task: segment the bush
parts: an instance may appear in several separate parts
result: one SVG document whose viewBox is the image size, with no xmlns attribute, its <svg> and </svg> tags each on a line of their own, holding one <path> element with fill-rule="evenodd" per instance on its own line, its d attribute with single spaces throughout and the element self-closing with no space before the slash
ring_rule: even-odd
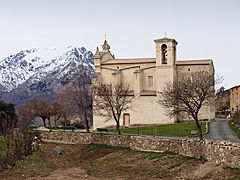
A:
<svg viewBox="0 0 240 180">
<path fill-rule="evenodd" d="M 29 133 L 27 129 L 15 129 L 12 134 L 9 134 L 3 137 L 1 137 L 0 148 L 0 171 L 7 168 L 15 166 L 17 161 L 22 160 L 33 152 L 32 144 L 33 142 L 33 137 L 37 134 L 33 133 Z"/>
<path fill-rule="evenodd" d="M 74 126 L 75 128 L 84 129 L 85 129 L 85 123 L 82 121 L 76 121 L 71 125 Z"/>
<path fill-rule="evenodd" d="M 4 101 L 0 101 L 0 136 L 5 136 L 12 133 L 13 129 L 16 127 L 17 119 L 16 113 L 15 110 L 14 104 L 10 103 L 5 103 Z"/>
<path fill-rule="evenodd" d="M 236 111 L 233 115 L 232 118 L 233 122 L 237 125 L 239 126 L 240 124 L 240 111 Z"/>
<path fill-rule="evenodd" d="M 63 121 L 62 122 L 61 120 L 60 125 L 65 126 L 71 126 L 71 121 L 69 120 L 65 120 Z"/>
</svg>

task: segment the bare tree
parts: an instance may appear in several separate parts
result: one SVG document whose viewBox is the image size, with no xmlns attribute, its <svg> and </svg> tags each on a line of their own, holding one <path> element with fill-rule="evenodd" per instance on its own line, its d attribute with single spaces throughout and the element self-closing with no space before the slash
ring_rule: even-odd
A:
<svg viewBox="0 0 240 180">
<path fill-rule="evenodd" d="M 59 121 L 59 120 L 63 115 L 63 108 L 64 108 L 62 103 L 58 98 L 57 96 L 56 99 L 53 103 L 52 101 L 51 107 L 52 115 L 52 120 L 53 118 L 55 128 L 57 128 L 57 121 Z"/>
<path fill-rule="evenodd" d="M 29 126 L 31 118 L 33 118 L 35 116 L 34 113 L 33 104 L 31 100 L 27 100 L 29 101 L 24 102 L 24 104 L 17 112 L 18 119 L 17 126 L 19 128 L 25 128 Z"/>
<path fill-rule="evenodd" d="M 89 127 L 90 129 L 89 120 L 89 113 L 92 109 L 92 95 L 90 71 L 89 71 L 88 67 L 82 66 L 78 66 L 77 70 L 76 70 L 72 76 L 71 82 L 68 84 L 70 85 L 66 91 L 67 92 L 66 97 L 68 97 L 69 104 L 76 108 L 80 119 L 84 120 L 86 129 L 89 134 Z"/>
<path fill-rule="evenodd" d="M 132 93 L 129 89 L 129 85 L 125 87 L 124 87 L 122 83 L 110 84 L 102 84 L 100 83 L 94 87 L 94 110 L 96 114 L 105 118 L 107 122 L 109 120 L 113 117 L 116 123 L 116 129 L 115 133 L 118 132 L 118 134 L 121 134 L 120 129 L 120 119 L 122 112 L 123 112 L 131 108 L 131 103 L 134 97 L 135 96 L 128 96 Z"/>
<path fill-rule="evenodd" d="M 214 77 L 214 73 L 209 73 L 205 71 L 199 71 L 189 74 L 184 74 L 177 78 L 179 79 L 172 83 L 168 82 L 166 84 L 162 89 L 159 95 L 158 103 L 162 105 L 165 110 L 170 117 L 177 117 L 180 113 L 184 113 L 187 115 L 192 117 L 195 121 L 198 131 L 198 135 L 201 141 L 203 139 L 201 127 L 199 123 L 199 117 L 198 117 L 200 109 L 204 106 L 214 103 L 215 83 L 219 83 L 222 79 L 222 77 L 218 77 L 215 82 Z"/>
<path fill-rule="evenodd" d="M 71 87 L 65 86 L 67 87 L 63 87 L 60 91 L 59 90 L 55 101 L 53 104 L 55 113 L 54 118 L 54 122 L 56 122 L 62 117 L 64 121 L 64 126 L 68 126 L 69 118 L 75 114 L 76 113 L 76 109 L 74 105 L 73 107 L 70 101 L 69 102 L 70 96 L 71 98 L 70 92 Z"/>
<path fill-rule="evenodd" d="M 54 114 L 54 112 L 52 108 L 53 108 L 50 102 L 45 101 L 37 99 L 32 99 L 34 100 L 29 100 L 27 103 L 29 108 L 30 107 L 32 110 L 32 112 L 34 116 L 40 116 L 38 117 L 42 118 L 44 125 L 45 128 L 46 126 L 46 120 L 48 120 L 49 124 L 49 129 L 51 129 L 51 118 Z"/>
</svg>

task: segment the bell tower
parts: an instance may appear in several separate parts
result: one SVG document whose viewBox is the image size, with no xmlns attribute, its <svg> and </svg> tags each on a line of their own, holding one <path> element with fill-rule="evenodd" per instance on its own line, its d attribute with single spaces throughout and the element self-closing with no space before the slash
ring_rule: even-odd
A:
<svg viewBox="0 0 240 180">
<path fill-rule="evenodd" d="M 170 39 L 165 37 L 165 38 L 154 40 L 156 44 L 156 91 L 158 92 L 162 91 L 162 90 L 166 83 L 170 83 L 173 84 L 175 80 L 177 80 L 176 60 L 176 47 L 178 43 L 174 39 Z M 175 118 L 171 118 L 172 122 L 176 122 L 176 118 L 174 117 Z"/>
<path fill-rule="evenodd" d="M 177 44 L 178 44 L 176 40 L 167 38 L 165 36 L 165 38 L 154 40 L 156 44 L 156 66 L 174 66 L 176 63 L 176 48 Z"/>
</svg>

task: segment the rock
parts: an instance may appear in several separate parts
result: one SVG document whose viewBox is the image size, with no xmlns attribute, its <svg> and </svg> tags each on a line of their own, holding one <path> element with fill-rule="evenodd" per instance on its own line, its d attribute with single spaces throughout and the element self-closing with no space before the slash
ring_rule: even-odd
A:
<svg viewBox="0 0 240 180">
<path fill-rule="evenodd" d="M 61 147 L 57 146 L 53 149 L 55 154 L 59 154 L 59 155 L 63 154 L 63 151 Z"/>
<path fill-rule="evenodd" d="M 36 141 L 40 139 L 36 136 L 34 136 L 33 140 Z"/>
<path fill-rule="evenodd" d="M 33 142 L 32 145 L 32 149 L 33 151 L 37 151 L 38 147 L 38 143 L 37 142 Z"/>
<path fill-rule="evenodd" d="M 198 130 L 192 130 L 191 133 L 191 135 L 197 135 L 198 134 Z"/>
</svg>

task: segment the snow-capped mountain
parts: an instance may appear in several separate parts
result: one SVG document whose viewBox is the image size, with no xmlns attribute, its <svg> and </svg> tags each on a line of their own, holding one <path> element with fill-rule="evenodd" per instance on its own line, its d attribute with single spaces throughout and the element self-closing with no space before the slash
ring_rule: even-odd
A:
<svg viewBox="0 0 240 180">
<path fill-rule="evenodd" d="M 38 49 L 36 48 L 28 50 L 20 51 L 19 53 L 10 56 L 1 61 L 0 62 L 0 98 L 10 102 L 13 102 L 17 104 L 22 103 L 22 101 L 32 97 L 40 95 L 45 96 L 54 93 L 65 84 L 64 80 L 71 70 L 79 65 L 87 66 L 90 70 L 94 71 L 94 63 L 92 57 L 93 55 L 91 51 L 87 51 L 84 47 L 79 48 L 70 46 L 64 49 L 58 49 L 54 48 L 50 49 Z"/>
<path fill-rule="evenodd" d="M 25 50 L 18 53 L 10 56 L 1 61 L 0 62 L 0 87 L 5 88 L 2 90 L 8 92 L 16 88 L 21 84 L 30 79 L 32 83 L 39 81 L 48 75 L 54 73 L 58 73 L 58 78 L 60 78 L 68 72 L 70 67 L 82 64 L 88 66 L 93 70 L 92 52 L 88 51 L 83 47 L 79 48 L 69 47 L 65 49 L 55 49 L 57 48 L 49 49 L 35 49 Z"/>
</svg>

